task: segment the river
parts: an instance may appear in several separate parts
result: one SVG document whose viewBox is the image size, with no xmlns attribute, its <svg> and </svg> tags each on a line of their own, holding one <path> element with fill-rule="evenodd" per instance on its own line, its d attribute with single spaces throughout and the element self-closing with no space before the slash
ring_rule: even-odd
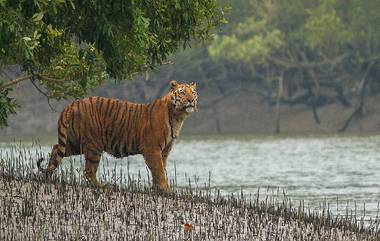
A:
<svg viewBox="0 0 380 241">
<path fill-rule="evenodd" d="M 209 185 L 220 190 L 224 195 L 242 192 L 246 195 L 257 193 L 258 187 L 266 195 L 282 195 L 283 192 L 296 203 L 303 199 L 306 206 L 314 210 L 320 210 L 323 205 L 328 206 L 332 212 L 345 215 L 347 207 L 359 217 L 365 216 L 375 218 L 378 212 L 378 204 L 380 200 L 380 163 L 378 155 L 380 144 L 380 136 L 216 136 L 210 137 L 204 136 L 180 138 L 175 144 L 169 157 L 167 171 L 169 178 L 176 180 L 178 186 L 188 186 L 190 177 L 192 186 L 204 187 Z M 128 168 L 130 175 L 136 178 L 139 174 L 143 180 L 148 180 L 148 173 L 141 155 L 120 159 L 115 159 L 105 153 L 98 174 L 99 178 L 114 168 L 121 169 L 126 173 Z M 38 149 L 47 154 L 50 150 L 49 143 L 40 147 L 25 144 L 24 154 L 31 158 L 23 158 L 29 162 L 34 160 Z M 0 146 L 0 159 L 6 162 L 13 144 L 3 142 Z M 76 157 L 72 159 L 75 166 L 81 167 L 80 157 Z M 68 166 L 71 161 L 64 159 L 64 166 Z"/>
</svg>

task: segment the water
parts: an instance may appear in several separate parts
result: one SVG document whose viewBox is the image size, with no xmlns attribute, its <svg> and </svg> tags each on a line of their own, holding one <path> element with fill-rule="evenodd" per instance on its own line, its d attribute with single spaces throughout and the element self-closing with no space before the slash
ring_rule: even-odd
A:
<svg viewBox="0 0 380 241">
<path fill-rule="evenodd" d="M 202 187 L 210 185 L 221 190 L 224 194 L 233 192 L 238 193 L 242 191 L 247 195 L 251 193 L 257 193 L 259 187 L 262 192 L 271 195 L 282 195 L 283 190 L 297 205 L 300 200 L 305 200 L 305 205 L 310 208 L 320 210 L 323 205 L 327 206 L 335 213 L 346 214 L 346 206 L 359 216 L 376 218 L 380 199 L 380 163 L 378 156 L 380 144 L 380 136 L 348 137 L 323 136 L 313 137 L 197 137 L 179 140 L 175 145 L 169 157 L 167 170 L 169 178 L 174 178 L 176 172 L 176 179 L 179 186 L 189 186 L 188 178 L 192 180 L 190 185 Z M 142 156 L 137 156 L 120 159 L 116 159 L 104 154 L 98 177 L 116 166 L 126 171 L 129 162 L 129 173 L 135 176 L 140 175 L 147 180 L 147 172 Z M 0 158 L 4 159 L 4 155 L 9 148 L 9 144 L 4 144 L 0 147 L 2 151 Z M 75 157 L 74 165 L 81 166 L 80 157 Z M 42 151 L 47 154 L 50 150 L 50 146 L 42 146 Z M 30 151 L 31 156 L 36 152 Z M 67 166 L 69 161 L 64 161 Z"/>
</svg>

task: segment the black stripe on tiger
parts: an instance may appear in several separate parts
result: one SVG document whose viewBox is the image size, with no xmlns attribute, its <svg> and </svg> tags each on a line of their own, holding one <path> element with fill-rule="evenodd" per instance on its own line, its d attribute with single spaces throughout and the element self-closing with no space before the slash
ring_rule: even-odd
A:
<svg viewBox="0 0 380 241">
<path fill-rule="evenodd" d="M 55 150 L 57 150 L 57 154 L 61 157 L 64 157 L 64 153 L 58 148 Z"/>
<path fill-rule="evenodd" d="M 61 138 L 66 139 L 67 135 L 66 137 L 66 133 L 61 129 L 64 127 L 60 127 L 59 129 L 58 127 L 58 137 L 63 137 Z"/>
<path fill-rule="evenodd" d="M 116 143 L 112 150 L 113 154 L 116 158 L 120 158 L 121 156 L 121 154 L 119 149 L 119 145 L 120 144 Z"/>
<path fill-rule="evenodd" d="M 116 130 L 115 128 L 115 124 L 118 124 L 117 120 L 118 120 L 120 113 L 120 101 L 118 100 L 116 100 L 116 104 L 113 105 L 116 105 L 115 110 L 115 114 L 114 112 L 113 117 L 111 123 L 111 136 L 110 138 L 111 144 L 110 148 L 113 150 L 114 149 L 115 141 L 115 140 L 117 141 L 118 137 L 117 139 L 120 130 Z"/>
<path fill-rule="evenodd" d="M 110 104 L 111 106 L 106 113 L 107 117 L 108 117 L 108 121 L 112 123 L 108 123 L 106 127 L 105 134 L 107 142 L 108 143 L 110 143 L 112 137 L 113 129 L 113 121 L 110 120 L 110 118 L 112 115 L 113 111 L 115 107 L 115 102 L 113 99 Z"/>
<path fill-rule="evenodd" d="M 106 106 L 104 112 L 104 116 L 107 117 L 107 115 L 110 105 L 111 99 L 106 99 L 106 103 L 105 104 Z"/>
<path fill-rule="evenodd" d="M 121 139 L 123 138 L 125 133 L 127 122 L 126 120 L 125 122 L 126 117 L 128 116 L 127 112 L 128 104 L 124 102 L 120 109 L 121 114 L 121 118 L 119 123 L 120 125 L 119 127 L 118 138 Z"/>
<path fill-rule="evenodd" d="M 89 163 L 97 164 L 101 161 L 99 160 L 88 159 L 89 160 L 85 160 L 91 162 Z"/>
<path fill-rule="evenodd" d="M 135 104 L 131 104 L 130 107 L 129 115 L 128 119 L 127 134 L 127 144 L 131 146 L 128 146 L 128 147 L 133 153 L 132 141 L 135 130 L 131 128 L 135 128 L 134 123 L 135 125 L 135 117 L 136 109 L 137 109 Z"/>
<path fill-rule="evenodd" d="M 58 144 L 62 146 L 62 147 L 66 147 L 66 143 L 65 140 L 59 137 L 58 140 Z"/>
<path fill-rule="evenodd" d="M 131 144 L 132 148 L 131 149 L 133 153 L 134 153 L 138 152 L 137 145 L 138 137 L 136 129 L 138 117 L 140 113 L 138 110 L 139 110 L 140 106 L 140 104 L 138 104 L 135 109 L 133 122 L 134 126 L 134 130 L 133 132 Z"/>
<path fill-rule="evenodd" d="M 121 146 L 122 150 L 121 148 L 121 151 L 120 151 L 123 156 L 128 156 L 129 155 L 128 150 L 128 148 L 127 143 L 123 143 Z"/>
</svg>

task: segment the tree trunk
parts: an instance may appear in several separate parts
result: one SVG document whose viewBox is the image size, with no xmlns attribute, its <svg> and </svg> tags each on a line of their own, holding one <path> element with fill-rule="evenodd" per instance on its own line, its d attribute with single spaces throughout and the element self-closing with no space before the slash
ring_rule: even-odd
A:
<svg viewBox="0 0 380 241">
<path fill-rule="evenodd" d="M 317 101 L 316 98 L 317 98 L 313 93 L 312 96 L 312 106 L 313 116 L 316 123 L 319 124 L 321 123 L 317 110 L 317 106 L 316 105 Z"/>
<path fill-rule="evenodd" d="M 221 134 L 222 133 L 221 128 L 219 116 L 217 111 L 217 107 L 216 106 L 212 106 L 214 107 L 212 108 L 214 113 L 215 122 L 216 130 L 217 134 Z"/>
<path fill-rule="evenodd" d="M 278 90 L 276 104 L 276 120 L 275 133 L 278 134 L 279 134 L 281 130 L 280 129 L 280 114 L 281 104 L 281 100 L 283 93 L 283 79 L 284 73 L 282 73 L 278 79 Z"/>
<path fill-rule="evenodd" d="M 360 86 L 359 90 L 359 94 L 358 99 L 355 110 L 353 112 L 348 119 L 347 119 L 342 128 L 337 131 L 342 132 L 343 132 L 348 128 L 350 124 L 355 118 L 360 116 L 363 115 L 364 104 L 366 87 L 367 87 L 370 81 L 370 78 L 368 78 L 369 73 L 375 63 L 374 62 L 370 62 L 372 63 L 369 63 L 365 73 L 363 76 L 359 86 Z"/>
<path fill-rule="evenodd" d="M 312 79 L 314 83 L 315 87 L 315 91 L 312 90 L 312 86 L 311 88 L 309 84 L 309 90 L 310 94 L 312 97 L 312 101 L 311 101 L 313 116 L 316 123 L 319 124 L 321 123 L 317 110 L 317 101 L 318 103 L 320 85 L 315 73 L 314 69 L 310 68 L 307 69 L 309 75 Z"/>
</svg>

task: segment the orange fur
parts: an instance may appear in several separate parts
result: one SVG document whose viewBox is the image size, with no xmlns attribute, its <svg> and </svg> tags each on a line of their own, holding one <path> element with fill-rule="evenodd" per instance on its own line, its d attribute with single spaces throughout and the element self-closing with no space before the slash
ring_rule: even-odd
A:
<svg viewBox="0 0 380 241">
<path fill-rule="evenodd" d="M 85 175 L 91 184 L 98 187 L 103 185 L 96 180 L 96 174 L 102 152 L 106 152 L 118 158 L 138 154 L 142 154 L 148 167 L 151 171 L 154 186 L 164 191 L 168 190 L 168 184 L 165 172 L 167 158 L 174 141 L 179 134 L 183 122 L 191 111 L 196 110 L 197 99 L 196 84 L 182 84 L 172 81 L 170 91 L 160 99 L 147 104 L 139 104 L 117 99 L 93 96 L 82 100 L 78 100 L 65 107 L 58 120 L 58 144 L 54 144 L 47 169 L 43 170 L 40 166 L 41 159 L 38 164 L 39 168 L 46 172 L 47 177 L 51 178 L 52 173 L 59 165 L 63 157 L 81 154 L 85 155 Z"/>
</svg>

